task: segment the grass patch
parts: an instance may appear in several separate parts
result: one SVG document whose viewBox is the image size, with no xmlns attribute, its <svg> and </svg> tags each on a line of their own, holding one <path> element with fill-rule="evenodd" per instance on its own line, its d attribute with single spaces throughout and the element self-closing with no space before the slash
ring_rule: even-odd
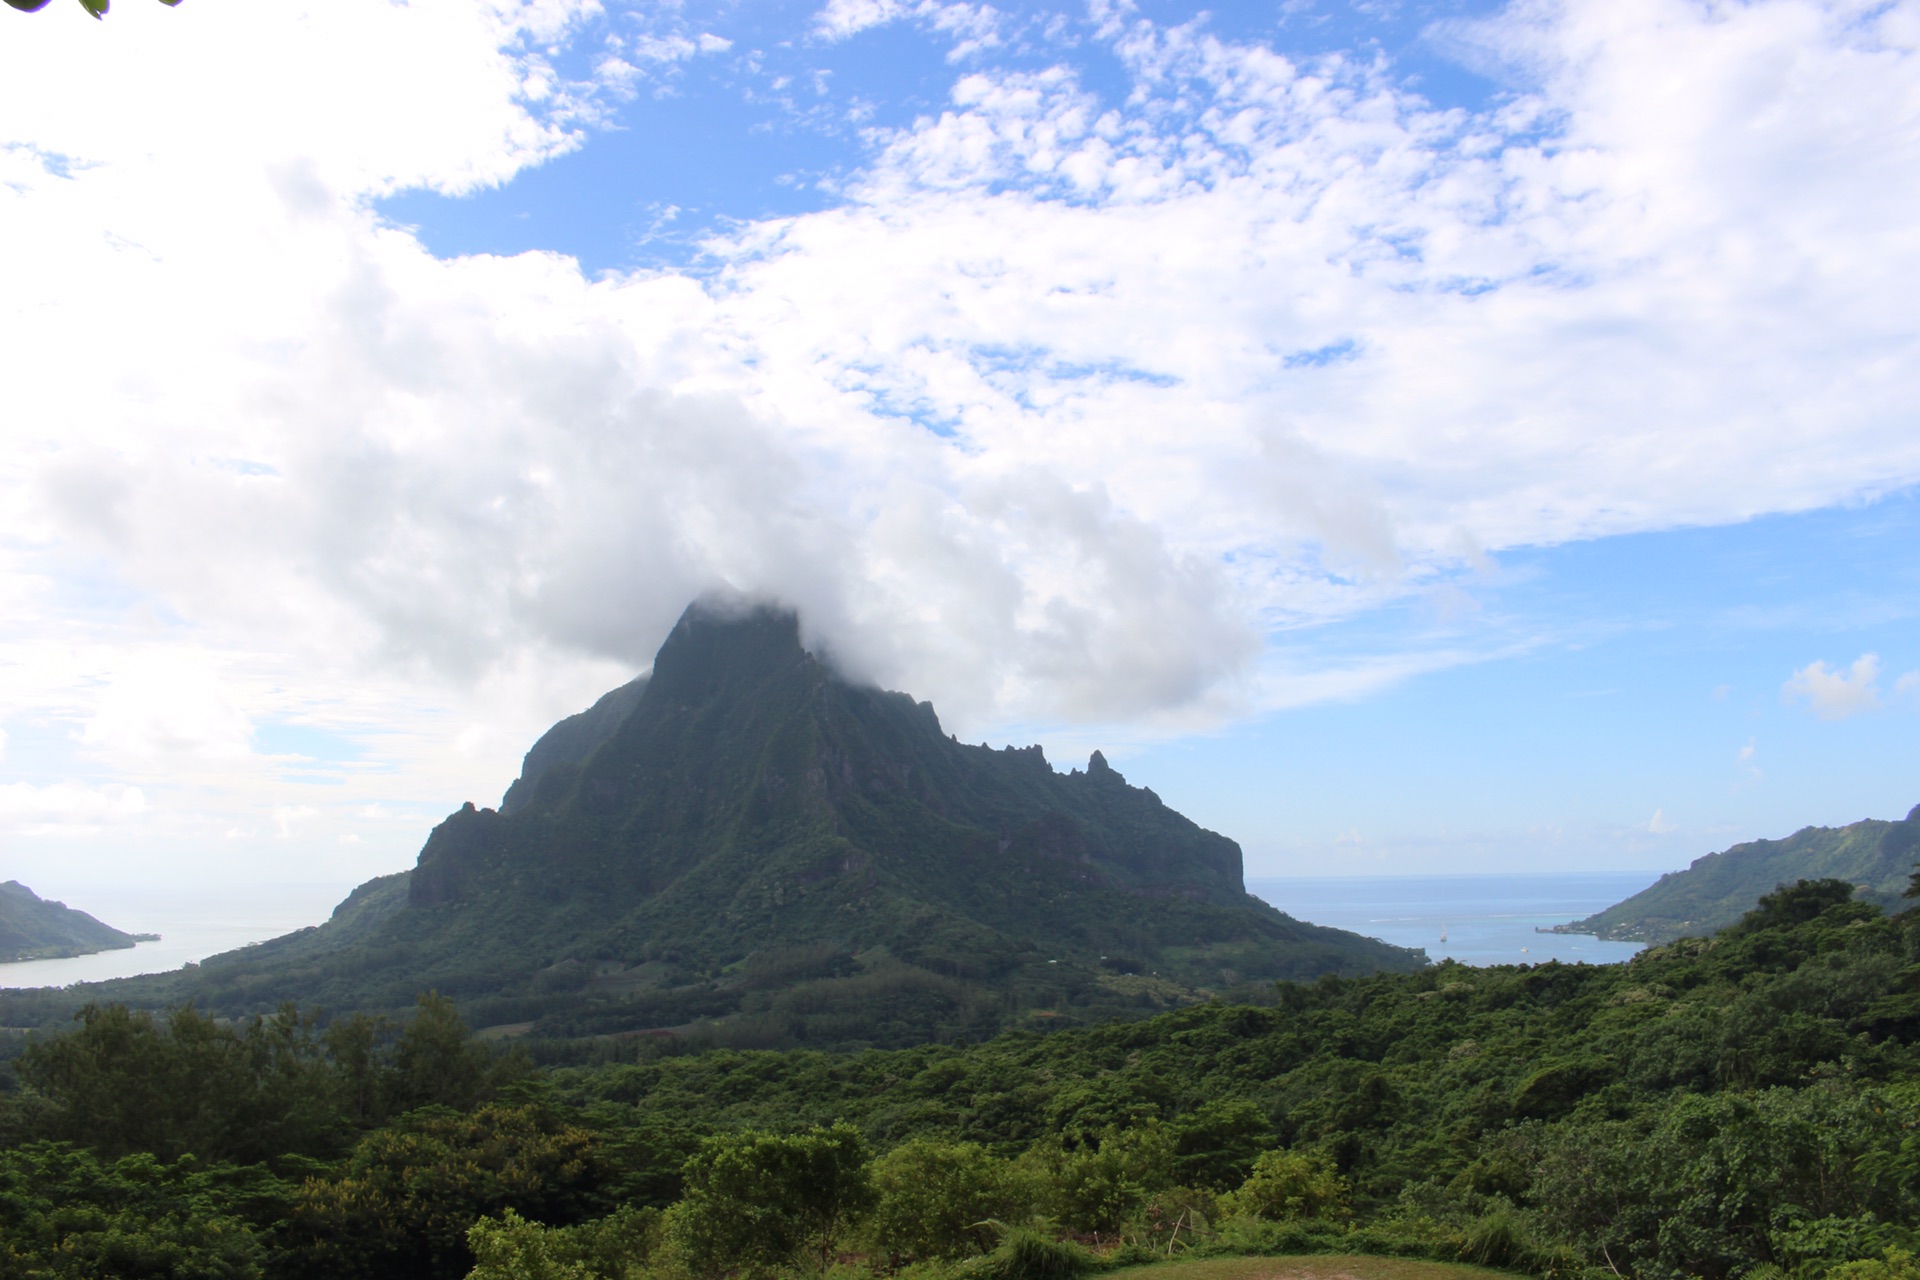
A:
<svg viewBox="0 0 1920 1280">
<path fill-rule="evenodd" d="M 1103 1279 L 1138 1276 L 1139 1280 L 1486 1280 L 1511 1277 L 1512 1273 L 1472 1265 L 1359 1255 L 1300 1255 L 1252 1258 L 1222 1258 L 1172 1261 L 1125 1268 L 1108 1273 Z"/>
</svg>

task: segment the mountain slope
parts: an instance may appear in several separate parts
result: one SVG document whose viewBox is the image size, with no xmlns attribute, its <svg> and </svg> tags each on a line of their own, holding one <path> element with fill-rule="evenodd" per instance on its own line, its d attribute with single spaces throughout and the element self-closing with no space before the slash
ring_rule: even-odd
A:
<svg viewBox="0 0 1920 1280">
<path fill-rule="evenodd" d="M 1664 943 L 1685 935 L 1704 936 L 1734 923 L 1775 887 L 1802 879 L 1834 878 L 1855 883 L 1860 898 L 1896 911 L 1920 860 L 1920 805 L 1900 821 L 1863 820 L 1840 828 L 1808 827 L 1783 840 L 1757 840 L 1697 859 L 1684 871 L 1669 873 L 1645 890 L 1586 919 L 1557 927 L 1554 932 L 1588 934 L 1608 939 Z"/>
<path fill-rule="evenodd" d="M 181 983 L 204 1005 L 231 1011 L 292 999 L 340 1008 L 397 1009 L 429 986 L 462 1000 L 477 1023 L 532 1025 L 537 1034 L 629 1033 L 713 1022 L 737 1043 L 896 1043 L 941 1034 L 980 1034 L 1030 1016 L 1084 1018 L 1160 1007 L 1240 984 L 1420 966 L 1420 953 L 1296 921 L 1244 893 L 1239 847 L 1168 809 L 1151 791 L 1132 787 L 1096 753 L 1085 771 L 1055 773 L 1037 747 L 994 751 L 945 736 L 930 705 L 844 681 L 801 645 L 794 615 L 766 609 L 737 613 L 695 606 L 663 645 L 651 673 L 554 729 L 535 746 L 501 811 L 466 806 L 432 831 L 411 874 L 363 885 L 324 926 L 206 961 Z"/>
<path fill-rule="evenodd" d="M 28 960 L 64 958 L 133 947 L 138 939 L 60 902 L 41 899 L 28 887 L 11 880 L 0 884 L 0 964 Z"/>
</svg>

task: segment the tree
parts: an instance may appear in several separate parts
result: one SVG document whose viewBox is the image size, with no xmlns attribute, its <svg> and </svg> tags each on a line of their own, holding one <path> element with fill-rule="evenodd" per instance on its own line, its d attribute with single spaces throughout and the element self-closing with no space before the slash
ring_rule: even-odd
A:
<svg viewBox="0 0 1920 1280">
<path fill-rule="evenodd" d="M 990 1251 L 997 1237 L 990 1220 L 1012 1217 L 1011 1168 L 976 1144 L 917 1139 L 895 1149 L 876 1162 L 872 1173 L 878 1196 L 872 1232 L 880 1246 L 892 1255 L 916 1260 L 957 1258 Z"/>
<path fill-rule="evenodd" d="M 441 1105 L 418 1110 L 361 1140 L 335 1178 L 307 1180 L 292 1207 L 289 1235 L 295 1244 L 289 1274 L 345 1280 L 349 1277 L 411 1279 L 463 1276 L 473 1264 L 467 1237 L 476 1220 L 511 1209 L 537 1222 L 564 1224 L 580 1221 L 602 1207 L 599 1189 L 606 1177 L 587 1130 L 557 1123 L 535 1109 L 488 1105 L 467 1116 Z"/>
<path fill-rule="evenodd" d="M 170 1159 L 190 1152 L 206 1158 L 253 1162 L 290 1154 L 329 1155 L 338 1149 L 344 1130 L 335 1105 L 333 1075 L 313 1021 L 288 1005 L 272 1016 L 226 1027 L 189 1005 L 171 1010 L 162 1018 L 118 1005 L 89 1005 L 76 1017 L 80 1025 L 70 1033 L 31 1044 L 19 1062 L 22 1077 L 54 1105 L 47 1124 L 51 1134 L 92 1148 L 109 1157 L 145 1151 Z"/>
<path fill-rule="evenodd" d="M 80 0 L 82 7 L 97 19 L 102 18 L 109 11 L 109 0 Z M 50 0 L 5 0 L 11 7 L 24 12 L 35 12 L 47 5 Z M 169 6 L 177 6 L 182 0 L 159 0 Z"/>
<path fill-rule="evenodd" d="M 512 1209 L 477 1222 L 468 1233 L 468 1243 L 477 1263 L 465 1280 L 626 1280 L 640 1274 L 652 1251 L 660 1214 L 656 1209 L 628 1206 L 609 1216 L 570 1227 L 549 1227 L 524 1219 Z"/>
<path fill-rule="evenodd" d="M 851 1124 L 839 1123 L 790 1136 L 752 1131 L 710 1138 L 686 1165 L 686 1197 L 669 1212 L 667 1231 L 687 1260 L 698 1271 L 713 1275 L 737 1269 L 778 1268 L 805 1258 L 826 1271 L 849 1229 L 871 1208 L 876 1199 L 863 1138 Z"/>
<path fill-rule="evenodd" d="M 108 1162 L 63 1143 L 40 1142 L 0 1152 L 0 1276 L 75 1280 L 85 1277 L 167 1277 L 171 1280 L 261 1280 L 267 1256 L 262 1227 L 283 1213 L 288 1186 L 260 1169 L 204 1164 L 190 1157 L 168 1164 L 143 1153 Z"/>
<path fill-rule="evenodd" d="M 1779 884 L 1773 892 L 1762 897 L 1751 911 L 1739 923 L 1725 931 L 1728 936 L 1735 937 L 1770 930 L 1788 928 L 1813 921 L 1829 909 L 1852 900 L 1856 887 L 1848 881 L 1831 878 L 1797 880 L 1793 885 Z"/>
<path fill-rule="evenodd" d="M 466 1110 L 490 1098 L 497 1088 L 522 1068 L 516 1058 L 498 1058 L 486 1044 L 474 1040 L 450 999 L 432 991 L 417 997 L 415 1014 L 406 1022 L 393 1049 L 387 1104 L 395 1113 L 435 1104 Z"/>
<path fill-rule="evenodd" d="M 1144 1210 L 1150 1195 L 1169 1188 L 1169 1175 L 1174 1163 L 1174 1135 L 1156 1121 L 1147 1120 L 1131 1126 L 1106 1129 L 1096 1140 L 1073 1145 L 1057 1140 L 1035 1144 L 1020 1160 L 1021 1167 L 1040 1178 L 1046 1211 L 1070 1230 L 1102 1236 L 1117 1235 Z"/>
<path fill-rule="evenodd" d="M 1305 1219 L 1343 1219 L 1348 1216 L 1348 1185 L 1338 1175 L 1332 1160 L 1322 1153 L 1273 1150 L 1259 1155 L 1247 1180 L 1229 1199 L 1233 1210 L 1246 1215 L 1274 1221 Z"/>
</svg>

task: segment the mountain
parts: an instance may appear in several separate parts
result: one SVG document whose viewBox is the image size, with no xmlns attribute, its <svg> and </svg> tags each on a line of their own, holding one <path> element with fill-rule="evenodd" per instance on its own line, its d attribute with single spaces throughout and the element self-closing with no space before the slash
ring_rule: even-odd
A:
<svg viewBox="0 0 1920 1280">
<path fill-rule="evenodd" d="M 26 886 L 11 880 L 0 885 L 0 963 L 73 957 L 107 950 L 130 948 L 147 936 L 124 933 L 60 902 L 42 899 Z"/>
<path fill-rule="evenodd" d="M 1696 859 L 1685 871 L 1669 873 L 1645 890 L 1586 919 L 1555 927 L 1554 932 L 1592 935 L 1607 939 L 1664 943 L 1682 936 L 1705 936 L 1735 922 L 1776 887 L 1803 879 L 1840 879 L 1857 885 L 1856 896 L 1896 912 L 1920 860 L 1920 805 L 1900 821 L 1865 820 L 1838 828 L 1808 827 L 1783 840 L 1756 840 Z"/>
<path fill-rule="evenodd" d="M 690 608 L 661 647 L 651 672 L 543 735 L 498 810 L 465 806 L 433 830 L 411 871 L 361 885 L 324 925 L 206 961 L 186 975 L 105 985 L 95 999 L 191 999 L 226 1013 L 292 1000 L 367 1011 L 403 1008 L 428 987 L 456 998 L 474 1023 L 549 1036 L 697 1031 L 741 1044 L 889 1043 L 1147 1011 L 1248 984 L 1421 967 L 1423 954 L 1295 920 L 1245 893 L 1238 845 L 1187 820 L 1093 754 L 1085 770 L 1056 773 L 1038 747 L 994 751 L 947 736 L 931 705 L 847 680 L 802 646 L 795 614 L 706 604 Z"/>
</svg>

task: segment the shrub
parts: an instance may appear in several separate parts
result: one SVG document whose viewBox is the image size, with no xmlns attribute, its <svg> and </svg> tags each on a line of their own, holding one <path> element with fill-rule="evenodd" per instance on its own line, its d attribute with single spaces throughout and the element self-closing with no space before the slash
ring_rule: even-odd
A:
<svg viewBox="0 0 1920 1280">
<path fill-rule="evenodd" d="M 1006 1232 L 999 1245 L 979 1269 L 970 1273 L 980 1280 L 1074 1280 L 1097 1269 L 1100 1263 L 1090 1252 L 1073 1243 L 1054 1239 L 1031 1230 L 1013 1229 Z"/>
<path fill-rule="evenodd" d="M 844 1123 L 791 1136 L 752 1131 L 709 1138 L 685 1167 L 686 1195 L 666 1216 L 666 1234 L 680 1256 L 696 1272 L 712 1276 L 739 1269 L 775 1268 L 805 1260 L 825 1271 L 849 1229 L 873 1206 L 875 1197 L 864 1140 L 853 1126 Z"/>
<path fill-rule="evenodd" d="M 900 1259 L 950 1259 L 985 1253 L 993 1247 L 997 1235 L 992 1221 L 1018 1216 L 1009 1164 L 992 1156 L 977 1144 L 921 1139 L 902 1145 L 877 1161 L 871 1171 L 878 1201 L 871 1221 L 873 1239 L 882 1250 Z"/>
<path fill-rule="evenodd" d="M 1848 1262 L 1834 1267 L 1826 1272 L 1826 1280 L 1920 1280 L 1920 1260 L 1914 1252 L 1896 1247 L 1888 1247 L 1881 1258 Z"/>
<path fill-rule="evenodd" d="M 1262 1153 L 1255 1161 L 1252 1172 L 1240 1188 L 1225 1199 L 1232 1213 L 1273 1221 L 1308 1219 L 1342 1221 L 1350 1216 L 1349 1187 L 1337 1172 L 1331 1159 L 1322 1153 L 1278 1150 Z"/>
</svg>

